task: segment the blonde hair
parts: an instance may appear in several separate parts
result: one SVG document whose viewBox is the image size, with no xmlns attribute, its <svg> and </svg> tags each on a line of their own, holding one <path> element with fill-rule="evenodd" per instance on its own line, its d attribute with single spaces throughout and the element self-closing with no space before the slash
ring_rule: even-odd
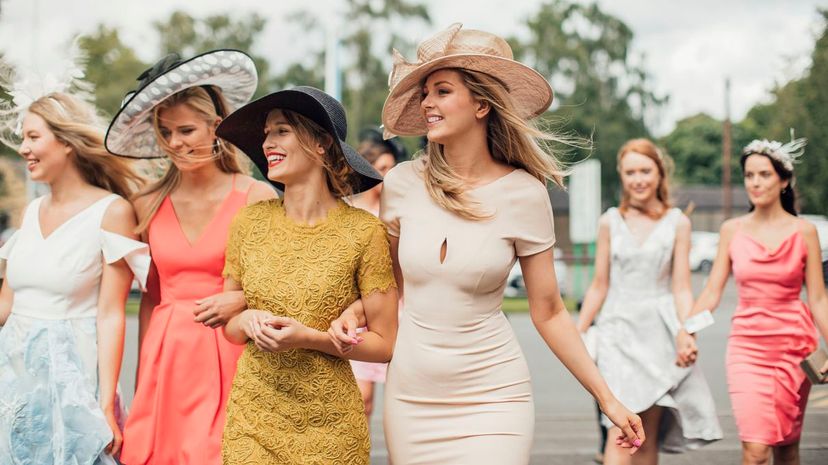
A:
<svg viewBox="0 0 828 465">
<path fill-rule="evenodd" d="M 307 155 L 315 155 L 314 145 L 318 143 L 325 147 L 325 153 L 322 159 L 322 165 L 326 175 L 327 186 L 331 193 L 338 198 L 347 197 L 353 195 L 353 184 L 356 179 L 357 174 L 347 163 L 338 140 L 326 130 L 310 119 L 296 112 L 282 109 L 276 109 L 283 114 L 288 123 L 295 131 L 300 146 Z"/>
<path fill-rule="evenodd" d="M 566 138 L 542 131 L 533 123 L 519 116 L 504 84 L 495 78 L 487 74 L 466 69 L 452 69 L 460 74 L 464 83 L 476 100 L 487 103 L 490 108 L 487 125 L 487 139 L 488 147 L 494 159 L 516 168 L 523 169 L 543 183 L 550 181 L 563 188 L 563 178 L 566 173 L 556 156 L 547 144 L 557 142 L 568 143 Z M 467 188 L 462 178 L 457 175 L 446 160 L 442 145 L 434 142 L 428 142 L 424 159 L 424 175 L 426 188 L 433 200 L 442 207 L 464 218 L 472 220 L 481 220 L 491 216 L 481 211 L 481 205 L 465 196 Z"/>
<path fill-rule="evenodd" d="M 103 124 L 91 105 L 73 96 L 55 91 L 38 99 L 29 106 L 28 111 L 41 117 L 58 140 L 72 148 L 72 160 L 83 178 L 87 183 L 117 194 L 126 199 L 130 198 L 134 190 L 144 184 L 144 180 L 134 172 L 126 159 L 113 156 L 105 149 Z"/>
<path fill-rule="evenodd" d="M 178 105 L 185 105 L 204 119 L 208 124 L 212 124 L 218 118 L 222 118 L 228 114 L 228 106 L 220 90 L 216 87 L 212 87 L 219 109 L 204 87 L 191 87 L 174 94 L 157 105 L 153 110 L 153 125 L 156 136 L 156 140 L 160 147 L 169 155 L 174 153 L 161 134 L 159 116 L 162 111 Z M 156 194 L 150 203 L 150 207 L 147 212 L 139 221 L 136 231 L 140 233 L 145 231 L 166 197 L 177 187 L 180 181 L 180 170 L 171 162 L 161 178 L 136 194 L 135 198 Z M 212 158 L 221 171 L 227 173 L 248 173 L 248 167 L 242 163 L 241 158 L 233 146 L 215 137 L 213 144 Z"/>
<path fill-rule="evenodd" d="M 620 173 L 622 160 L 625 155 L 631 152 L 635 152 L 645 156 L 653 161 L 656 165 L 660 176 L 659 183 L 656 189 L 656 197 L 663 206 L 663 210 L 659 212 L 652 212 L 642 211 L 648 216 L 655 218 L 659 218 L 669 210 L 672 206 L 670 197 L 669 176 L 672 171 L 672 163 L 670 158 L 663 154 L 661 150 L 650 140 L 645 138 L 638 138 L 627 141 L 619 150 L 617 157 L 617 169 Z M 622 189 L 622 198 L 618 209 L 625 215 L 630 208 L 634 208 L 630 202 L 630 194 L 624 189 Z"/>
</svg>

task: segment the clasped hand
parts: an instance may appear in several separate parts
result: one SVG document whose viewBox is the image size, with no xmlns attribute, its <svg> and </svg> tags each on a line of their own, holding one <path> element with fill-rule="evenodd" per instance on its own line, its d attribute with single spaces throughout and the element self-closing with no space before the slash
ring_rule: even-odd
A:
<svg viewBox="0 0 828 465">
<path fill-rule="evenodd" d="M 296 348 L 302 348 L 307 340 L 308 333 L 311 329 L 292 318 L 277 316 L 261 310 L 246 310 L 246 314 L 242 324 L 246 335 L 255 343 L 256 347 L 265 352 L 279 352 Z"/>
<path fill-rule="evenodd" d="M 688 367 L 695 363 L 697 358 L 698 350 L 694 336 L 688 333 L 682 328 L 676 336 L 676 344 L 677 356 L 676 365 L 683 367 Z"/>
</svg>

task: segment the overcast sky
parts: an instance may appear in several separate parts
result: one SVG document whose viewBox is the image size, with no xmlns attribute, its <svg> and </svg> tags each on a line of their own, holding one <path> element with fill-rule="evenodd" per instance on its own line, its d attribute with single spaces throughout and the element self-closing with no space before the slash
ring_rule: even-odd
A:
<svg viewBox="0 0 828 465">
<path fill-rule="evenodd" d="M 767 101 L 774 85 L 800 76 L 810 63 L 810 54 L 820 26 L 817 8 L 828 8 L 828 0 L 699 0 L 691 1 L 635 0 L 598 1 L 604 10 L 621 18 L 635 33 L 633 52 L 645 54 L 645 66 L 653 76 L 656 89 L 671 100 L 651 126 L 658 136 L 669 132 L 678 119 L 704 111 L 721 118 L 724 113 L 724 78 L 730 76 L 732 83 L 731 105 L 733 118 L 739 121 L 754 104 Z M 48 71 L 50 64 L 58 62 L 65 43 L 72 35 L 91 31 L 100 23 L 119 27 L 123 41 L 135 48 L 144 61 L 154 61 L 157 47 L 151 21 L 163 19 L 178 8 L 195 16 L 231 12 L 227 5 L 232 4 L 232 15 L 257 12 L 268 19 L 268 26 L 255 51 L 269 59 L 274 68 L 279 69 L 310 49 L 286 22 L 288 13 L 312 4 L 325 21 L 336 21 L 343 8 L 341 0 L 201 0 L 195 1 L 173 0 L 3 0 L 0 18 L 0 48 L 12 61 Z M 434 25 L 410 31 L 411 38 L 418 40 L 454 22 L 462 22 L 466 27 L 486 30 L 503 35 L 519 35 L 525 31 L 525 19 L 537 10 L 542 0 L 424 0 L 429 6 Z"/>
</svg>

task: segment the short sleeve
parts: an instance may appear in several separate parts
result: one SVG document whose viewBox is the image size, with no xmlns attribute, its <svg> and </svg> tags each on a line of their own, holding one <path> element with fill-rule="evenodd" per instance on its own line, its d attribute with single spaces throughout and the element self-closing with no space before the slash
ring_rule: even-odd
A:
<svg viewBox="0 0 828 465">
<path fill-rule="evenodd" d="M 141 291 L 146 292 L 147 277 L 150 267 L 151 259 L 148 245 L 146 243 L 129 238 L 109 231 L 101 230 L 100 237 L 101 250 L 106 263 L 111 264 L 123 259 L 133 273 L 135 281 L 139 284 Z"/>
<path fill-rule="evenodd" d="M 361 296 L 366 296 L 375 291 L 384 292 L 396 286 L 390 254 L 390 247 L 386 229 L 383 225 L 373 218 L 369 236 L 358 265 L 357 276 L 357 282 L 359 290 Z"/>
<path fill-rule="evenodd" d="M 515 234 L 515 248 L 517 256 L 522 257 L 536 254 L 551 248 L 555 243 L 553 212 L 547 189 L 541 183 L 537 181 L 530 186 L 526 186 L 524 197 L 521 201 L 514 204 L 519 207 L 513 210 L 515 214 L 513 220 L 518 228 Z"/>
<path fill-rule="evenodd" d="M 8 260 L 11 253 L 13 249 L 19 234 L 19 231 L 16 231 L 5 243 L 0 249 L 0 259 L 4 260 Z"/>
<path fill-rule="evenodd" d="M 249 222 L 247 211 L 249 207 L 245 207 L 237 213 L 232 222 L 229 229 L 225 255 L 225 265 L 221 276 L 231 278 L 237 283 L 241 284 L 242 280 L 241 253 L 242 244 L 247 233 Z"/>
<path fill-rule="evenodd" d="M 396 237 L 400 237 L 400 209 L 403 199 L 404 188 L 401 186 L 402 178 L 401 180 L 402 170 L 407 168 L 404 163 L 399 165 L 387 173 L 384 178 L 380 206 L 380 218 L 387 227 L 388 234 Z"/>
</svg>

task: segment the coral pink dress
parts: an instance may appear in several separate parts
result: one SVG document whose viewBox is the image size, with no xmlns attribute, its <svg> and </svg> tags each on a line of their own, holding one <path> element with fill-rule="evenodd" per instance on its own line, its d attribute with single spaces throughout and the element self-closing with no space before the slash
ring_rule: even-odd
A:
<svg viewBox="0 0 828 465">
<path fill-rule="evenodd" d="M 235 178 L 233 188 L 214 217 L 194 244 L 190 244 L 182 230 L 169 197 L 165 198 L 149 227 L 149 242 L 159 277 L 161 302 L 153 311 L 140 354 L 139 382 L 124 433 L 124 444 L 121 460 L 126 465 L 150 464 L 154 465 L 221 464 L 220 452 L 226 405 L 238 359 L 244 347 L 229 343 L 224 337 L 221 329 L 212 329 L 194 321 L 194 301 L 222 291 L 226 244 L 230 224 L 236 213 L 246 205 L 246 192 L 235 190 Z"/>
<path fill-rule="evenodd" d="M 800 437 L 805 408 L 811 385 L 798 364 L 817 347 L 818 338 L 809 308 L 800 298 L 805 272 L 807 249 L 804 239 L 799 231 L 789 235 L 776 250 L 771 252 L 740 229 L 733 237 L 729 250 L 734 276 L 738 287 L 739 303 L 733 318 L 726 359 L 728 387 L 740 438 L 744 442 L 752 442 L 775 446 L 796 442 Z"/>
</svg>

